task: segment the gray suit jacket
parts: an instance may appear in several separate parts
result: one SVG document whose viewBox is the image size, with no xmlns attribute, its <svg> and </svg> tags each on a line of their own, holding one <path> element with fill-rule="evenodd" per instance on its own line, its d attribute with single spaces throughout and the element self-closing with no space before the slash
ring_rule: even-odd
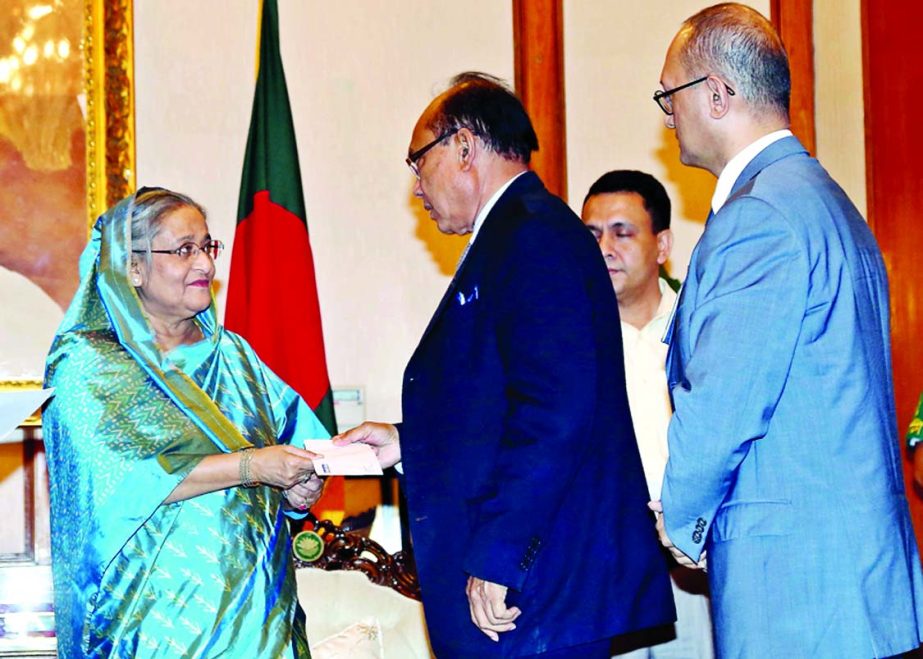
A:
<svg viewBox="0 0 923 659">
<path fill-rule="evenodd" d="M 890 357 L 888 288 L 884 263 L 872 233 L 842 190 L 792 136 L 768 146 L 743 170 L 725 206 L 709 222 L 694 252 L 673 323 L 667 369 L 675 411 L 669 431 L 670 456 L 662 494 L 667 532 L 678 548 L 696 558 L 706 547 L 719 653 L 729 657 L 871 657 L 897 654 L 919 646 L 923 616 L 923 579 L 904 492 L 894 406 Z"/>
</svg>

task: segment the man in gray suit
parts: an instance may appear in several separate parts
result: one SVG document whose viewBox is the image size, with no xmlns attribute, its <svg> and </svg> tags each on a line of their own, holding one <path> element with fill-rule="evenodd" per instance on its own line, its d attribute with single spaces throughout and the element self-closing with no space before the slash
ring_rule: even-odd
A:
<svg viewBox="0 0 923 659">
<path fill-rule="evenodd" d="M 788 130 L 790 81 L 786 50 L 769 22 L 751 7 L 724 3 L 704 10 L 685 21 L 669 48 L 655 99 L 678 138 L 682 163 L 710 171 L 718 180 L 704 234 L 695 249 L 668 336 L 667 374 L 675 411 L 668 431 L 669 457 L 662 492 L 661 538 L 677 558 L 693 565 L 707 555 L 718 656 L 751 657 L 882 657 L 917 648 L 923 626 L 923 580 L 903 489 L 891 376 L 887 278 L 876 240 L 847 196 Z"/>
</svg>

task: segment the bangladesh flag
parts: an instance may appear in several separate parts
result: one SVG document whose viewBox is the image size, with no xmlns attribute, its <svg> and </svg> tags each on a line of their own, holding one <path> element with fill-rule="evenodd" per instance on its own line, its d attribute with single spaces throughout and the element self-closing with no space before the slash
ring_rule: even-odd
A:
<svg viewBox="0 0 923 659">
<path fill-rule="evenodd" d="M 331 434 L 337 432 L 330 384 L 326 364 L 321 320 L 312 253 L 309 237 L 294 128 L 279 46 L 277 1 L 263 0 L 258 76 L 243 170 L 229 281 L 225 326 L 246 338 L 266 364 L 305 399 Z M 328 512 L 342 515 L 344 501 L 342 478 L 328 483 L 323 497 L 313 510 L 319 517 Z"/>
</svg>

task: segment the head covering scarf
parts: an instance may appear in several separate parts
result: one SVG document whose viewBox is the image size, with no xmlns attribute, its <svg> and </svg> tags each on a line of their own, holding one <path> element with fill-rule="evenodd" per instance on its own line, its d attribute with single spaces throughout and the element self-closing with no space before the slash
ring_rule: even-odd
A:
<svg viewBox="0 0 923 659">
<path fill-rule="evenodd" d="M 292 625 L 300 610 L 296 604 L 287 525 L 281 513 L 281 493 L 268 487 L 226 489 L 171 504 L 162 503 L 204 456 L 301 438 L 326 436 L 310 409 L 260 362 L 245 341 L 217 324 L 214 301 L 194 318 L 205 339 L 161 355 L 137 293 L 129 280 L 133 194 L 99 218 L 80 261 L 81 283 L 55 337 L 46 365 L 45 385 L 57 389 L 42 418 L 51 484 L 52 549 L 58 643 L 61 656 L 147 656 L 169 648 L 178 656 L 309 656 L 301 625 Z"/>
<path fill-rule="evenodd" d="M 66 355 L 71 343 L 88 332 L 115 332 L 119 343 L 157 384 L 201 429 L 223 451 L 238 450 L 250 445 L 236 428 L 219 410 L 212 399 L 181 370 L 164 358 L 156 346 L 154 334 L 146 319 L 139 296 L 128 280 L 131 261 L 131 221 L 136 194 L 123 200 L 95 223 L 89 243 L 80 258 L 80 286 L 56 334 L 48 360 L 46 379 L 52 374 L 57 360 Z M 214 301 L 195 317 L 210 345 L 217 347 L 220 336 Z"/>
</svg>

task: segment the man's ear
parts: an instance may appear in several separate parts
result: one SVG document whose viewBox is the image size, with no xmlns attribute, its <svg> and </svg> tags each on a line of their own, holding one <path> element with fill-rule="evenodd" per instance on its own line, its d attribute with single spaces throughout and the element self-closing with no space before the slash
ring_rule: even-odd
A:
<svg viewBox="0 0 923 659">
<path fill-rule="evenodd" d="M 663 265 L 669 258 L 671 254 L 673 243 L 673 235 L 671 229 L 665 229 L 656 234 L 657 246 L 657 263 Z"/>
<path fill-rule="evenodd" d="M 709 76 L 706 82 L 710 94 L 709 103 L 710 117 L 717 119 L 721 118 L 729 112 L 731 95 L 728 88 L 722 80 L 716 76 Z"/>
<path fill-rule="evenodd" d="M 471 168 L 477 155 L 478 145 L 475 135 L 467 128 L 461 128 L 455 136 L 455 142 L 458 161 L 462 170 L 466 171 Z"/>
</svg>

